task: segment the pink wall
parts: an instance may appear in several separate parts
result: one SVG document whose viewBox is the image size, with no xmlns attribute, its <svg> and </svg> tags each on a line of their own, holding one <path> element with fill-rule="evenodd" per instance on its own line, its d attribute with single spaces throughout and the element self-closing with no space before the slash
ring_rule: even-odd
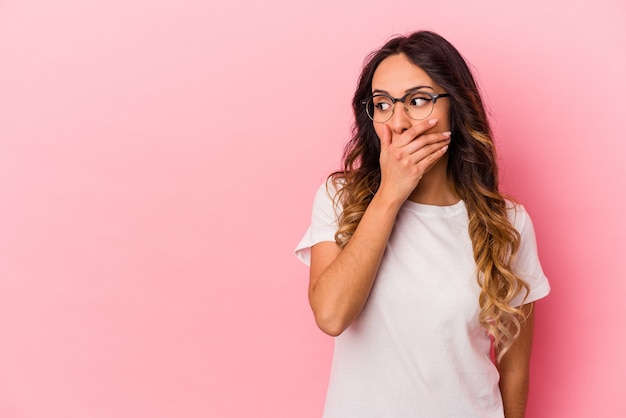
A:
<svg viewBox="0 0 626 418">
<path fill-rule="evenodd" d="M 350 125 L 349 101 L 364 56 L 393 34 L 432 28 L 450 39 L 476 68 L 490 106 L 502 160 L 504 187 L 526 205 L 535 221 L 542 259 L 553 288 L 551 296 L 539 304 L 529 417 L 626 417 L 626 357 L 621 353 L 626 343 L 623 296 L 626 292 L 624 192 L 626 139 L 623 132 L 626 91 L 626 7 L 622 0 L 518 2 L 331 1 L 300 2 L 280 0 L 244 4 L 195 0 L 4 0 L 0 10 L 0 416 L 13 418 L 186 417 L 318 417 L 321 412 L 333 341 L 316 330 L 306 300 L 307 271 L 291 253 L 307 225 L 314 189 L 336 165 Z"/>
</svg>

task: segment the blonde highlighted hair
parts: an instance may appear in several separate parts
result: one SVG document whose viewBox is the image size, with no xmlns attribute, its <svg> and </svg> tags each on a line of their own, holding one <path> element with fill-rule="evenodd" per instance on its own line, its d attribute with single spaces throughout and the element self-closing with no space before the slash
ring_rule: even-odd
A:
<svg viewBox="0 0 626 418">
<path fill-rule="evenodd" d="M 498 171 L 494 144 L 487 116 L 476 84 L 468 65 L 456 49 L 442 37 L 432 32 L 423 31 L 394 38 L 369 56 L 362 71 L 352 103 L 355 120 L 352 138 L 345 147 L 342 171 L 331 174 L 330 178 L 338 191 L 335 204 L 341 207 L 335 239 L 340 247 L 346 246 L 380 184 L 380 143 L 362 102 L 370 95 L 373 75 L 380 62 L 391 55 L 404 54 L 450 94 L 450 114 L 452 138 L 448 151 L 448 175 L 453 189 L 465 203 L 469 217 L 468 233 L 471 239 L 477 270 L 477 279 L 481 289 L 479 299 L 481 324 L 493 338 L 499 361 L 519 334 L 522 322 L 526 319 L 521 308 L 510 304 L 519 293 L 527 295 L 529 287 L 514 271 L 513 264 L 520 245 L 520 234 L 512 225 L 507 213 L 507 199 L 498 190 Z"/>
</svg>

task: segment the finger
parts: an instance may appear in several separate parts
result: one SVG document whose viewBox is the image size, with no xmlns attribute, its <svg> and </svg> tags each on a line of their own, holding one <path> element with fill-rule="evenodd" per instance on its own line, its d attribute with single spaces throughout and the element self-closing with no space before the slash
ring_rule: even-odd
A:
<svg viewBox="0 0 626 418">
<path fill-rule="evenodd" d="M 406 145 L 427 132 L 431 129 L 437 124 L 438 120 L 434 118 L 433 119 L 425 120 L 421 121 L 415 125 L 405 131 L 396 142 L 395 146 L 401 147 Z"/>
<path fill-rule="evenodd" d="M 450 142 L 451 136 L 450 130 L 445 132 L 440 132 L 425 134 L 420 136 L 416 138 L 411 142 L 404 146 L 404 151 L 409 154 L 414 154 L 422 149 L 431 145 L 435 145 L 439 144 L 441 146 Z"/>
<path fill-rule="evenodd" d="M 442 135 L 438 133 L 436 140 L 432 140 L 427 144 L 422 143 L 423 139 L 421 138 L 406 146 L 403 150 L 405 155 L 407 155 L 412 164 L 420 164 L 421 161 L 426 160 L 430 156 L 443 148 L 448 146 L 451 142 L 449 137 L 445 137 L 444 140 Z"/>
<path fill-rule="evenodd" d="M 428 171 L 436 162 L 444 156 L 447 151 L 449 147 L 448 143 L 439 143 L 428 146 L 420 151 L 429 152 L 424 155 L 424 154 L 416 161 L 416 165 L 421 167 L 424 172 Z"/>
</svg>

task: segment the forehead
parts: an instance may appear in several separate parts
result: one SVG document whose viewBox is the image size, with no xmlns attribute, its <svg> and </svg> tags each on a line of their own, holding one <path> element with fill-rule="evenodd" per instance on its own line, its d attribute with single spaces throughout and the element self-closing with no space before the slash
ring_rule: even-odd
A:
<svg viewBox="0 0 626 418">
<path fill-rule="evenodd" d="M 379 90 L 385 91 L 393 95 L 398 96 L 402 95 L 405 91 L 418 86 L 430 86 L 434 91 L 438 91 L 439 87 L 428 75 L 427 73 L 418 66 L 414 64 L 403 54 L 396 54 L 385 58 L 379 65 L 374 73 L 372 81 L 372 91 Z"/>
</svg>

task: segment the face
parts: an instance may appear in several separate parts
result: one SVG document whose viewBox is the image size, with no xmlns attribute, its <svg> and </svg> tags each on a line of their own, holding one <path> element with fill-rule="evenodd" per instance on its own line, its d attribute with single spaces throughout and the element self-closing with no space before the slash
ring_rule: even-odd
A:
<svg viewBox="0 0 626 418">
<path fill-rule="evenodd" d="M 413 63 L 403 54 L 397 54 L 388 57 L 381 62 L 375 71 L 372 82 L 372 93 L 384 93 L 395 98 L 400 98 L 417 87 L 422 91 L 437 94 L 447 93 L 444 89 L 432 80 L 425 71 Z M 404 110 L 402 103 L 396 102 L 393 114 L 389 120 L 383 123 L 373 122 L 375 131 L 380 139 L 382 135 L 383 125 L 388 125 L 392 132 L 392 141 L 409 128 L 424 121 L 410 118 Z M 450 106 L 448 98 L 440 98 L 435 104 L 432 112 L 425 120 L 436 118 L 439 122 L 427 132 L 444 132 L 450 129 Z"/>
</svg>

